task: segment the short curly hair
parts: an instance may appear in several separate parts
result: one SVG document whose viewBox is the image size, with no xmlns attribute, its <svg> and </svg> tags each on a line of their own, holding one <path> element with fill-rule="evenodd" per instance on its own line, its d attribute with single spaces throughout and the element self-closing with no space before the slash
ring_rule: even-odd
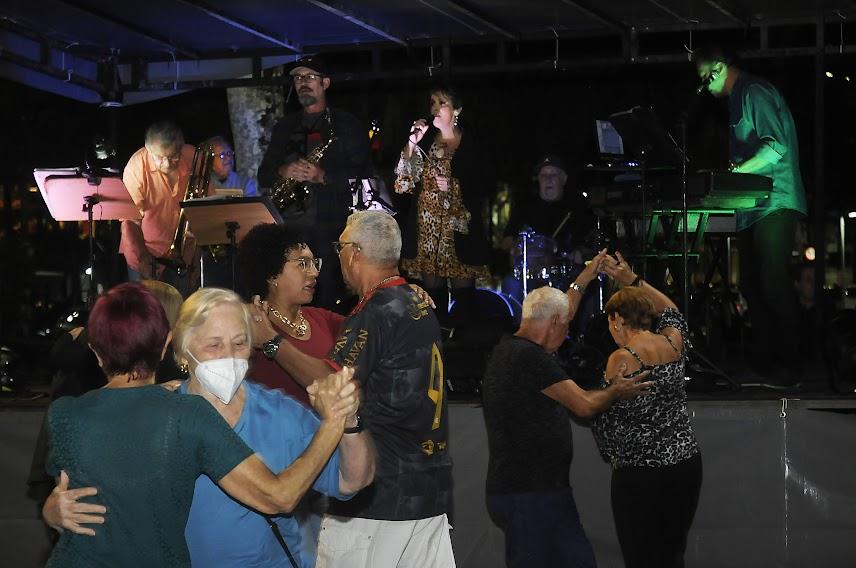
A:
<svg viewBox="0 0 856 568">
<path fill-rule="evenodd" d="M 301 232 L 293 227 L 287 225 L 267 224 L 261 224 L 252 228 L 244 237 L 238 247 L 237 262 L 249 301 L 255 294 L 266 300 L 268 293 L 268 282 L 282 271 L 288 253 L 293 250 L 306 248 L 308 246 Z"/>
<path fill-rule="evenodd" d="M 603 309 L 608 316 L 620 315 L 624 320 L 626 325 L 632 329 L 651 330 L 658 316 L 653 302 L 647 293 L 637 287 L 623 287 L 611 297 Z"/>
</svg>

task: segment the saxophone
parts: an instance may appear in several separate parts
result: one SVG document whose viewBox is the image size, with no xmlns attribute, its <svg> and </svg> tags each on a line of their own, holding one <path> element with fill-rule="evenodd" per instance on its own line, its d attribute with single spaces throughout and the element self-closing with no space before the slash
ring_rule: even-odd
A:
<svg viewBox="0 0 856 568">
<path fill-rule="evenodd" d="M 214 155 L 214 146 L 201 144 L 195 148 L 187 187 L 183 201 L 204 197 L 208 189 L 210 177 L 211 165 Z M 172 243 L 166 257 L 157 260 L 161 263 L 174 268 L 179 275 L 185 274 L 189 268 L 183 256 L 188 224 L 183 207 L 179 214 L 178 222 Z"/>
<path fill-rule="evenodd" d="M 271 199 L 276 207 L 283 212 L 292 205 L 296 205 L 298 210 L 304 210 L 311 195 L 311 182 L 301 182 L 292 178 L 279 178 L 273 185 L 270 192 Z M 331 122 L 331 129 L 330 136 L 326 143 L 313 149 L 305 158 L 306 161 L 314 165 L 320 162 L 329 146 L 336 140 L 333 131 Z"/>
</svg>

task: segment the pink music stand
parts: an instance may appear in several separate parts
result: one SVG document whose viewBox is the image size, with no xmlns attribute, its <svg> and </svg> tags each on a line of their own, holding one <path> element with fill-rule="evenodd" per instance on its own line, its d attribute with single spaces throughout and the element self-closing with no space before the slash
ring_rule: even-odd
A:
<svg viewBox="0 0 856 568">
<path fill-rule="evenodd" d="M 120 220 L 139 220 L 142 216 L 139 210 L 132 200 L 119 174 L 110 172 L 84 173 L 75 167 L 65 169 L 34 169 L 34 176 L 43 198 L 53 219 L 60 221 L 75 221 L 88 220 L 90 224 L 89 238 L 90 274 L 90 299 L 95 297 L 94 228 L 93 221 Z"/>
</svg>

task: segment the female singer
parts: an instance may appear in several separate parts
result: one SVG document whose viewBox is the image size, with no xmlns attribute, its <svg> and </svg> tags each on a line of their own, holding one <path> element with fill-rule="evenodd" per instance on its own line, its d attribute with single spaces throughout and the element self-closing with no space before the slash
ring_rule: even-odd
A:
<svg viewBox="0 0 856 568">
<path fill-rule="evenodd" d="M 397 167 L 396 193 L 415 193 L 416 202 L 411 208 L 409 221 L 403 235 L 402 267 L 409 273 L 420 275 L 428 292 L 437 301 L 439 318 L 444 324 L 448 303 L 447 281 L 451 282 L 452 297 L 456 303 L 457 320 L 467 320 L 474 302 L 476 278 L 489 276 L 487 264 L 489 250 L 481 218 L 481 205 L 483 193 L 491 188 L 491 177 L 485 175 L 484 160 L 480 159 L 477 141 L 469 132 L 466 137 L 458 124 L 463 105 L 455 90 L 439 86 L 430 92 L 431 124 L 422 119 L 415 121 Z M 435 129 L 430 136 L 426 136 L 432 124 Z"/>
</svg>

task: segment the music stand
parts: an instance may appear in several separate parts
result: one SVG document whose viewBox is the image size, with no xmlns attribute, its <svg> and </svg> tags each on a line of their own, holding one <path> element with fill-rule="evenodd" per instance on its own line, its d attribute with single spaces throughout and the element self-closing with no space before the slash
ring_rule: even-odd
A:
<svg viewBox="0 0 856 568">
<path fill-rule="evenodd" d="M 53 219 L 59 221 L 80 221 L 85 220 L 89 222 L 90 302 L 97 295 L 94 250 L 94 221 L 125 220 L 138 220 L 142 218 L 141 212 L 134 203 L 118 172 L 106 171 L 91 172 L 75 168 L 61 169 L 34 169 L 34 176 L 42 196 Z"/>
<path fill-rule="evenodd" d="M 188 222 L 188 227 L 195 237 L 198 245 L 205 246 L 228 244 L 230 248 L 230 264 L 232 288 L 235 289 L 235 252 L 237 243 L 241 241 L 248 231 L 257 225 L 273 223 L 283 224 L 282 217 L 269 197 L 220 197 L 214 196 L 183 201 L 180 205 Z"/>
</svg>

